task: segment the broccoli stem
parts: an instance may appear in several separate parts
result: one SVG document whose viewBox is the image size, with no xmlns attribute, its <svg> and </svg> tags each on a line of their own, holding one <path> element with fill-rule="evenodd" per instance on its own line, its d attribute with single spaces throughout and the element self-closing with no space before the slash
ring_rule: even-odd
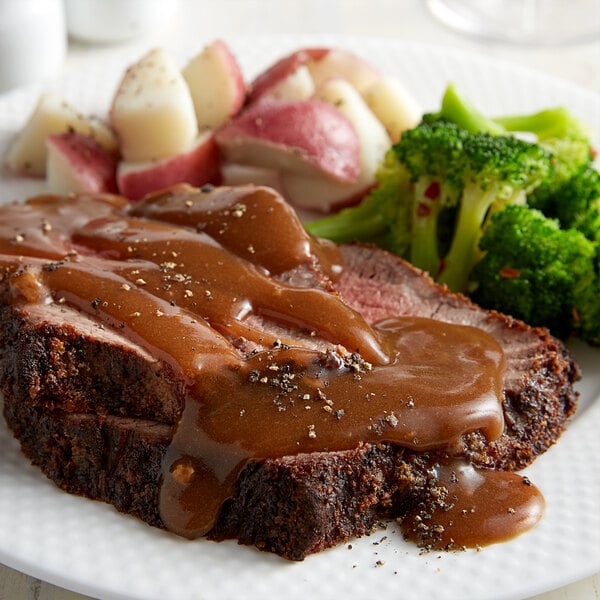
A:
<svg viewBox="0 0 600 600">
<path fill-rule="evenodd" d="M 469 276 L 479 257 L 477 249 L 483 226 L 487 213 L 497 197 L 497 190 L 493 188 L 483 193 L 479 186 L 468 184 L 464 189 L 451 246 L 443 261 L 443 266 L 437 280 L 445 284 L 454 292 L 465 292 L 469 282 Z"/>
<path fill-rule="evenodd" d="M 583 125 L 564 107 L 556 107 L 530 114 L 520 115 L 508 115 L 495 118 L 492 121 L 508 132 L 527 132 L 534 133 L 541 140 L 552 138 L 566 138 L 573 137 L 586 139 L 588 134 Z"/>
<path fill-rule="evenodd" d="M 421 177 L 415 185 L 412 224 L 412 240 L 410 252 L 410 262 L 417 267 L 430 273 L 435 278 L 440 265 L 440 259 L 437 240 L 438 236 L 437 223 L 442 202 L 440 197 L 441 191 L 439 183 L 427 177 Z"/>
<path fill-rule="evenodd" d="M 461 128 L 471 133 L 488 133 L 494 135 L 502 135 L 505 131 L 504 127 L 494 120 L 486 116 L 461 96 L 457 92 L 455 85 L 451 83 L 447 87 L 442 100 L 441 110 L 438 116 L 443 119 L 453 122 Z"/>
<path fill-rule="evenodd" d="M 341 243 L 353 241 L 370 241 L 384 233 L 388 225 L 386 215 L 386 211 L 381 209 L 379 199 L 375 197 L 368 197 L 359 205 L 344 209 L 333 215 L 316 220 L 306 224 L 307 231 L 315 236 L 329 239 L 337 243 Z"/>
</svg>

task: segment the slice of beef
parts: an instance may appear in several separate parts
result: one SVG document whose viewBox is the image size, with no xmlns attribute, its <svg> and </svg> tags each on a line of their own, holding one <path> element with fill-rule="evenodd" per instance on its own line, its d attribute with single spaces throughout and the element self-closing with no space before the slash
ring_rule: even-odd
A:
<svg viewBox="0 0 600 600">
<path fill-rule="evenodd" d="M 67 412 L 136 417 L 169 424 L 177 423 L 183 408 L 183 384 L 168 365 L 157 360 L 114 330 L 67 306 L 55 304 L 33 304 L 24 306 L 5 306 L 0 308 L 0 387 L 6 398 L 48 410 L 63 410 Z"/>
<path fill-rule="evenodd" d="M 362 446 L 347 452 L 303 454 L 248 465 L 240 475 L 236 496 L 225 503 L 216 527 L 207 536 L 213 540 L 236 539 L 242 544 L 254 545 L 262 550 L 274 552 L 289 560 L 298 560 L 351 538 L 369 533 L 381 520 L 405 512 L 401 507 L 411 505 L 426 481 L 425 457 L 384 444 Z M 163 527 L 158 508 L 161 462 L 171 438 L 171 426 L 140 419 L 49 411 L 7 399 L 5 405 L 5 418 L 21 443 L 25 455 L 59 486 L 68 492 L 108 502 L 121 512 L 133 515 L 154 526 Z"/>
<path fill-rule="evenodd" d="M 577 395 L 572 385 L 580 376 L 580 371 L 562 342 L 552 336 L 546 329 L 530 327 L 520 321 L 494 311 L 483 310 L 462 295 L 452 293 L 445 287 L 435 284 L 429 276 L 393 255 L 363 246 L 354 245 L 341 248 L 347 265 L 338 287 L 345 302 L 362 314 L 369 323 L 393 315 L 414 315 L 428 317 L 452 323 L 475 326 L 485 330 L 497 340 L 503 348 L 507 365 L 504 384 L 504 399 L 505 433 L 498 441 L 489 444 L 478 432 L 465 437 L 466 453 L 473 462 L 481 466 L 514 470 L 524 467 L 553 444 L 562 433 L 566 420 L 576 411 Z"/>
<path fill-rule="evenodd" d="M 5 417 L 28 457 L 64 490 L 112 503 L 118 510 L 133 514 L 154 525 L 162 526 L 158 506 L 161 461 L 182 408 L 182 385 L 172 371 L 114 331 L 105 329 L 89 318 L 61 305 L 45 306 L 5 306 L 0 313 L 0 379 L 5 399 Z M 216 528 L 208 535 L 214 539 L 234 538 L 294 560 L 369 531 L 381 518 L 400 515 L 418 498 L 427 479 L 428 457 L 386 444 L 364 445 L 352 451 L 290 456 L 248 464 L 240 476 L 235 496 L 226 502 Z M 463 452 L 479 466 L 510 469 L 522 468 L 557 440 L 577 402 L 573 384 L 580 374 L 563 345 L 544 330 L 531 328 L 506 316 L 481 309 L 463 297 L 452 294 L 397 257 L 365 246 L 343 247 L 346 269 L 336 286 L 344 300 L 371 321 L 394 315 L 420 315 L 484 328 L 500 342 L 508 359 L 504 404 L 506 427 L 501 439 L 490 444 L 478 432 L 465 436 Z"/>
</svg>

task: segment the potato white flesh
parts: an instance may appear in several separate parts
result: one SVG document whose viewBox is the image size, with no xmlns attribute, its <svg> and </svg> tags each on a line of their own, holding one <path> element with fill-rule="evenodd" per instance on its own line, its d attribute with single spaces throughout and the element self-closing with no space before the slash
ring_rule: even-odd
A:
<svg viewBox="0 0 600 600">
<path fill-rule="evenodd" d="M 116 193 L 116 159 L 90 137 L 76 132 L 71 131 L 48 136 L 46 143 L 48 152 L 47 161 L 47 185 L 50 192 L 58 194 L 81 193 Z"/>
<path fill-rule="evenodd" d="M 247 104 L 252 104 L 264 98 L 278 99 L 309 99 L 314 92 L 315 85 L 307 65 L 311 61 L 321 57 L 329 51 L 328 49 L 307 49 L 294 52 L 276 61 L 252 80 L 249 86 Z"/>
<path fill-rule="evenodd" d="M 324 83 L 317 92 L 316 97 L 321 100 L 332 104 L 351 122 L 358 136 L 360 151 L 359 157 L 360 163 L 360 173 L 357 184 L 368 186 L 374 182 L 376 172 L 391 144 L 387 131 L 379 120 L 370 109 L 359 92 L 347 81 L 343 79 L 333 79 Z"/>
<path fill-rule="evenodd" d="M 246 88 L 242 72 L 234 55 L 228 46 L 222 40 L 216 40 L 191 59 L 182 71 L 185 80 L 190 90 L 195 109 L 199 129 L 215 129 L 223 125 L 242 108 L 246 95 Z"/>
<path fill-rule="evenodd" d="M 324 213 L 326 214 L 338 209 L 357 203 L 372 188 L 372 183 L 361 180 L 353 184 L 343 183 L 321 175 L 303 176 L 289 172 L 281 173 L 280 190 L 289 203 L 296 208 L 310 211 L 317 215 Z"/>
<path fill-rule="evenodd" d="M 261 86 L 258 91 L 250 96 L 249 104 L 261 100 L 305 100 L 309 99 L 314 95 L 315 87 L 313 79 L 307 66 L 305 65 L 299 65 L 293 70 L 285 74 L 273 72 L 273 77 L 271 81 L 265 80 L 261 80 Z"/>
<path fill-rule="evenodd" d="M 156 47 L 127 69 L 114 96 L 110 112 L 111 123 L 119 138 L 122 157 L 129 162 L 150 161 L 177 155 L 188 150 L 192 146 L 198 131 L 198 126 L 191 94 L 182 74 L 164 49 Z"/>
<path fill-rule="evenodd" d="M 368 107 L 360 94 L 353 85 L 343 79 L 332 79 L 327 81 L 317 90 L 316 97 L 333 105 L 351 122 L 358 136 L 360 151 L 359 155 L 360 171 L 358 179 L 351 184 L 338 182 L 321 176 L 301 178 L 292 173 L 285 173 L 282 178 L 285 194 L 291 204 L 313 211 L 328 212 L 335 208 L 339 208 L 357 201 L 374 185 L 376 171 L 390 146 L 390 139 L 384 127 Z"/>
<path fill-rule="evenodd" d="M 226 186 L 232 186 L 248 184 L 260 185 L 270 187 L 278 191 L 282 191 L 281 175 L 279 170 L 234 163 L 225 163 L 221 166 L 222 184 Z"/>
<path fill-rule="evenodd" d="M 422 112 L 416 100 L 397 79 L 384 77 L 371 84 L 362 94 L 367 104 L 385 127 L 393 143 L 400 139 L 402 132 L 414 127 L 419 123 Z"/>
<path fill-rule="evenodd" d="M 27 121 L 11 145 L 7 155 L 7 165 L 14 172 L 25 175 L 41 177 L 46 176 L 47 154 L 46 140 L 49 135 L 71 131 L 79 132 L 93 139 L 109 153 L 117 153 L 118 143 L 115 133 L 106 123 L 95 117 L 83 114 L 64 99 L 56 94 L 50 93 L 44 93 L 40 97 Z"/>
</svg>

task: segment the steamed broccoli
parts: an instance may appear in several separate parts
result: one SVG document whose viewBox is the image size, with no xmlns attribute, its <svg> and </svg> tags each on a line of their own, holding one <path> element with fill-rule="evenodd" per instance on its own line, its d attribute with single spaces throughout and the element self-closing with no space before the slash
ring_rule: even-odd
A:
<svg viewBox="0 0 600 600">
<path fill-rule="evenodd" d="M 473 270 L 472 279 L 477 286 L 472 294 L 473 299 L 484 307 L 492 308 L 521 319 L 530 324 L 547 326 L 557 335 L 564 337 L 595 322 L 596 336 L 600 333 L 600 315 L 598 311 L 598 300 L 587 294 L 595 284 L 597 290 L 598 277 L 595 268 L 596 246 L 580 232 L 573 229 L 561 229 L 557 220 L 547 218 L 540 211 L 524 206 L 512 205 L 493 215 L 480 242 L 480 246 L 484 253 L 483 257 Z M 596 309 L 595 319 L 593 313 L 594 301 Z"/>
<path fill-rule="evenodd" d="M 481 304 L 513 315 L 535 325 L 545 325 L 560 337 L 575 333 L 590 344 L 600 344 L 600 175 L 593 165 L 593 155 L 585 127 L 565 108 L 555 108 L 527 115 L 491 119 L 472 106 L 451 85 L 446 89 L 440 112 L 427 114 L 418 126 L 404 133 L 398 143 L 391 147 L 379 172 L 377 186 L 360 205 L 307 225 L 310 232 L 342 241 L 358 240 L 375 242 L 409 260 L 455 291 L 465 291 Z"/>
<path fill-rule="evenodd" d="M 584 341 L 592 345 L 600 346 L 600 276 L 598 266 L 596 266 L 596 279 L 585 280 L 581 280 L 574 290 L 573 328 L 575 333 Z M 596 246 L 596 265 L 600 262 L 598 246 Z"/>
<path fill-rule="evenodd" d="M 574 289 L 573 331 L 583 340 L 594 345 L 600 345 L 600 173 L 592 165 L 584 165 L 577 173 L 565 181 L 544 199 L 546 215 L 557 219 L 563 229 L 577 231 L 593 244 L 596 250 L 595 263 L 596 278 L 581 279 Z M 538 203 L 538 197 L 533 197 L 532 204 Z"/>
<path fill-rule="evenodd" d="M 427 118 L 446 119 L 473 133 L 484 132 L 500 136 L 508 134 L 533 136 L 535 143 L 549 152 L 553 166 L 546 177 L 527 196 L 527 207 L 510 206 L 493 217 L 480 242 L 483 258 L 474 268 L 471 278 L 477 289 L 471 296 L 483 305 L 514 315 L 534 325 L 545 325 L 562 337 L 575 333 L 589 343 L 600 344 L 600 174 L 593 166 L 593 154 L 587 130 L 575 116 L 563 107 L 551 108 L 531 114 L 507 116 L 492 119 L 484 115 L 459 95 L 455 87 L 451 85 L 446 90 L 440 112 Z"/>
<path fill-rule="evenodd" d="M 580 231 L 591 240 L 600 243 L 600 173 L 590 165 L 583 165 L 575 174 L 560 185 L 540 203 L 537 197 L 530 198 L 528 202 L 531 206 L 541 209 L 546 216 L 558 219 L 562 228 L 574 228 Z"/>
<path fill-rule="evenodd" d="M 579 119 L 567 109 L 561 106 L 547 109 L 530 114 L 510 115 L 493 118 L 486 116 L 459 94 L 454 84 L 449 84 L 444 94 L 439 112 L 426 118 L 442 119 L 447 120 L 472 133 L 486 132 L 495 135 L 504 135 L 511 134 L 528 136 L 552 155 L 554 166 L 552 174 L 535 189 L 530 197 L 530 203 L 543 210 L 546 199 L 553 194 L 569 179 L 583 168 L 590 165 L 593 158 L 589 132 Z"/>
<path fill-rule="evenodd" d="M 389 152 L 380 175 L 380 184 L 359 206 L 343 210 L 339 214 L 308 224 L 308 230 L 315 235 L 328 237 L 337 241 L 374 241 L 408 259 L 416 266 L 427 271 L 456 291 L 465 291 L 469 274 L 476 260 L 478 240 L 488 213 L 508 203 L 525 201 L 525 194 L 543 180 L 551 169 L 550 156 L 538 146 L 510 136 L 498 136 L 486 134 L 471 134 L 452 123 L 440 120 L 429 120 L 404 133 L 400 140 Z"/>
<path fill-rule="evenodd" d="M 442 98 L 440 112 L 423 115 L 425 120 L 444 120 L 454 123 L 462 129 L 470 133 L 488 133 L 494 135 L 504 135 L 507 131 L 503 125 L 497 123 L 491 118 L 485 115 L 480 111 L 465 98 L 459 94 L 454 83 L 449 83 Z"/>
<path fill-rule="evenodd" d="M 408 173 L 413 186 L 410 194 L 401 199 L 410 206 L 411 218 L 411 243 L 408 257 L 413 264 L 435 276 L 439 271 L 441 263 L 440 245 L 442 241 L 438 229 L 438 219 L 445 208 L 457 206 L 467 175 L 469 165 L 464 146 L 468 135 L 454 125 L 439 121 L 431 123 L 425 123 L 405 133 L 400 141 L 392 149 L 400 164 Z"/>
<path fill-rule="evenodd" d="M 550 158 L 539 146 L 525 142 L 511 136 L 496 136 L 485 134 L 476 134 L 467 136 L 463 147 L 468 163 L 463 175 L 464 183 L 451 244 L 439 272 L 438 281 L 447 284 L 453 291 L 466 291 L 470 273 L 478 258 L 477 245 L 489 215 L 509 204 L 525 202 L 527 194 L 544 180 L 551 170 Z"/>
</svg>

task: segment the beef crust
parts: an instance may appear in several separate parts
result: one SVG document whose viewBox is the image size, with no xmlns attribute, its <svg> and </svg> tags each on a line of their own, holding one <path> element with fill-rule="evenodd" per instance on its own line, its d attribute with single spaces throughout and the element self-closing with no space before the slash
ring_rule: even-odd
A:
<svg viewBox="0 0 600 600">
<path fill-rule="evenodd" d="M 237 539 L 240 544 L 253 545 L 262 550 L 274 552 L 289 560 L 301 560 L 308 555 L 336 545 L 350 538 L 367 534 L 382 520 L 404 513 L 403 506 L 412 506 L 426 482 L 426 457 L 384 444 L 365 444 L 349 452 L 303 454 L 249 464 L 239 478 L 236 495 L 226 502 L 215 526 L 207 537 L 214 540 Z M 159 512 L 159 490 L 162 460 L 172 436 L 172 427 L 151 421 L 121 417 L 55 412 L 21 403 L 6 401 L 4 413 L 7 422 L 20 442 L 24 454 L 61 488 L 67 492 L 107 502 L 120 511 L 135 516 L 156 527 L 164 527 Z"/>
<path fill-rule="evenodd" d="M 162 461 L 183 406 L 183 384 L 170 369 L 127 340 L 65 306 L 5 306 L 0 308 L 0 380 L 6 421 L 20 442 L 25 455 L 59 486 L 69 492 L 104 501 L 155 526 L 162 527 L 158 501 Z M 347 452 L 304 454 L 251 463 L 241 472 L 235 496 L 227 501 L 209 538 L 219 540 L 231 538 L 295 560 L 371 531 L 381 519 L 400 516 L 415 502 L 427 484 L 429 457 L 387 444 L 366 444 Z M 508 366 L 505 381 L 505 433 L 491 444 L 479 432 L 471 433 L 463 439 L 463 452 L 476 464 L 486 468 L 521 469 L 557 440 L 575 409 L 577 396 L 572 386 L 580 374 L 563 344 L 543 329 L 532 328 L 503 315 L 481 309 L 462 296 L 454 295 L 397 257 L 365 246 L 346 246 L 343 250 L 348 268 L 336 286 L 343 299 L 372 322 L 391 315 L 415 315 L 482 327 L 497 339 L 504 349 Z"/>
</svg>

